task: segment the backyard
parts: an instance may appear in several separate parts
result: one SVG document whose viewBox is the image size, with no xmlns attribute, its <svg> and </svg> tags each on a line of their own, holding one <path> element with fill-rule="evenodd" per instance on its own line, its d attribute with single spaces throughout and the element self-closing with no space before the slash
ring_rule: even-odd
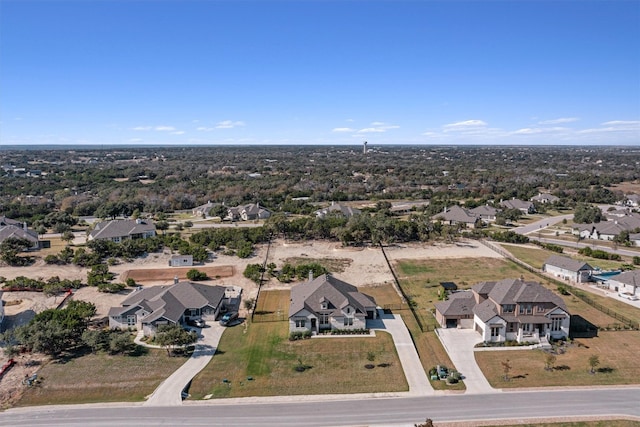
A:
<svg viewBox="0 0 640 427">
<path fill-rule="evenodd" d="M 588 263 L 593 267 L 598 267 L 603 270 L 612 270 L 619 269 L 624 262 L 605 260 L 587 257 L 579 255 L 573 253 L 561 254 L 534 246 L 527 246 L 508 244 L 501 244 L 501 246 L 517 258 L 535 268 L 541 269 L 545 261 L 552 255 L 559 255 L 569 257 L 573 259 Z"/>
</svg>

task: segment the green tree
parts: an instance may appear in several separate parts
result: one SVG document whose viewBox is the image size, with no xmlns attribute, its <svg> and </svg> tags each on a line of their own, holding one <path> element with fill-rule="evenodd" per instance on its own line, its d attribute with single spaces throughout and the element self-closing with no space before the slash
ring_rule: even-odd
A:
<svg viewBox="0 0 640 427">
<path fill-rule="evenodd" d="M 189 280 L 196 281 L 208 280 L 207 274 L 196 269 L 189 269 L 186 275 Z"/>
<path fill-rule="evenodd" d="M 248 264 L 245 269 L 243 273 L 244 277 L 249 279 L 258 284 L 260 283 L 261 277 L 264 270 L 261 264 Z"/>
<path fill-rule="evenodd" d="M 595 371 L 596 367 L 600 364 L 599 356 L 597 355 L 593 355 L 589 357 L 588 362 L 590 368 L 590 372 L 591 374 L 595 374 Z"/>
<path fill-rule="evenodd" d="M 196 332 L 192 331 L 187 331 L 180 326 L 175 324 L 173 325 L 164 325 L 159 328 L 154 338 L 155 342 L 166 350 L 168 357 L 172 355 L 176 347 L 182 347 L 196 342 L 198 337 Z"/>
</svg>

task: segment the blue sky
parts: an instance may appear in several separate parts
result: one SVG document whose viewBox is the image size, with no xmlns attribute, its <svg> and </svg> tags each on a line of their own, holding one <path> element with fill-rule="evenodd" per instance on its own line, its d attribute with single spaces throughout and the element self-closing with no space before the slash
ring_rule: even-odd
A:
<svg viewBox="0 0 640 427">
<path fill-rule="evenodd" d="M 110 1 L 4 0 L 0 1 L 0 144 L 359 144 L 366 140 L 371 144 L 640 144 L 640 1 L 607 0 L 603 1 L 304 1 L 168 1 Z"/>
</svg>

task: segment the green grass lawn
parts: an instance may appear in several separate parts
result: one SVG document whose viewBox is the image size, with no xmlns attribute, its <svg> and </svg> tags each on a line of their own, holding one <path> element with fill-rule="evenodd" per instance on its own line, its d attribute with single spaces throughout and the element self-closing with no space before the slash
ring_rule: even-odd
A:
<svg viewBox="0 0 640 427">
<path fill-rule="evenodd" d="M 391 336 L 383 332 L 378 332 L 376 338 L 321 338 L 290 342 L 288 338 L 288 322 L 251 323 L 246 330 L 242 327 L 227 328 L 221 340 L 217 353 L 207 367 L 195 377 L 190 388 L 191 398 L 200 399 L 210 394 L 214 397 L 229 397 L 318 394 L 407 391 L 408 387 Z M 299 373 L 295 368 L 301 364 L 309 368 Z M 365 369 L 364 365 L 370 363 L 377 365 L 374 369 Z M 373 363 L 367 358 L 370 351 L 374 357 Z"/>
<path fill-rule="evenodd" d="M 500 351 L 475 352 L 476 360 L 491 385 L 498 388 L 557 386 L 580 386 L 626 384 L 640 384 L 640 367 L 637 363 L 637 355 L 640 348 L 640 334 L 631 331 L 617 332 L 601 332 L 598 337 L 574 340 L 574 344 L 567 348 L 565 354 L 558 354 L 554 365 L 555 369 L 548 371 L 544 369 L 546 353 L 540 350 Z M 593 355 L 598 355 L 600 363 L 595 374 L 590 374 L 588 359 Z M 512 367 L 509 381 L 505 381 L 503 364 L 508 359 Z"/>
<path fill-rule="evenodd" d="M 294 267 L 299 265 L 306 264 L 316 263 L 322 266 L 328 271 L 332 273 L 340 273 L 344 272 L 346 268 L 350 266 L 353 260 L 348 258 L 323 258 L 295 257 L 286 258 L 284 262 L 293 265 Z"/>
<path fill-rule="evenodd" d="M 559 254 L 548 250 L 533 246 L 525 246 L 505 244 L 499 245 L 517 258 L 534 267 L 541 269 L 545 261 L 552 255 L 558 255 L 567 257 L 589 263 L 593 267 L 599 267 L 604 270 L 615 269 L 619 269 L 622 263 L 623 262 L 597 259 L 573 254 Z"/>
<path fill-rule="evenodd" d="M 151 394 L 160 383 L 182 365 L 187 359 L 183 357 L 168 357 L 165 350 L 150 349 L 145 354 L 138 356 L 130 356 L 99 354 L 89 354 L 61 363 L 53 361 L 40 368 L 37 372 L 42 381 L 40 385 L 26 389 L 17 406 L 106 402 L 143 401 L 147 395 Z"/>
</svg>

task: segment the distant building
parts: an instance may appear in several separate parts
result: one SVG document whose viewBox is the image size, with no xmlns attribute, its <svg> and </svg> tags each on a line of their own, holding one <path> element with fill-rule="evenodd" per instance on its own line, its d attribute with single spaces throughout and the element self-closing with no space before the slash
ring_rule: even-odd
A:
<svg viewBox="0 0 640 427">
<path fill-rule="evenodd" d="M 550 194 L 546 193 L 539 193 L 538 195 L 531 198 L 531 201 L 534 202 L 543 203 L 541 204 L 554 203 L 560 200 L 559 199 L 559 198 Z"/>
<path fill-rule="evenodd" d="M 31 245 L 30 249 L 40 249 L 40 241 L 36 232 L 28 229 L 26 223 L 22 223 L 8 218 L 5 216 L 0 216 L 0 243 L 8 239 L 21 239 L 29 241 Z"/>
<path fill-rule="evenodd" d="M 476 223 L 479 218 L 472 214 L 467 210 L 459 206 L 455 205 L 448 208 L 444 208 L 443 212 L 435 215 L 431 218 L 435 221 L 441 221 L 449 225 L 455 225 L 459 224 L 464 225 L 469 228 L 474 228 Z"/>
<path fill-rule="evenodd" d="M 592 273 L 594 269 L 591 265 L 585 262 L 572 259 L 571 258 L 557 255 L 551 255 L 545 262 L 542 269 L 546 272 L 554 275 L 554 276 L 580 283 L 590 281 Z"/>
<path fill-rule="evenodd" d="M 193 265 L 193 256 L 191 255 L 180 255 L 176 254 L 171 256 L 169 262 L 169 266 L 174 267 L 194 266 Z"/>
<path fill-rule="evenodd" d="M 524 214 L 531 214 L 536 212 L 535 207 L 533 203 L 529 201 L 524 201 L 519 199 L 513 198 L 515 199 L 500 201 L 500 205 L 506 209 L 515 209 L 519 210 Z"/>
<path fill-rule="evenodd" d="M 152 237 L 156 235 L 156 228 L 154 224 L 140 219 L 134 220 L 118 220 L 106 221 L 98 223 L 90 233 L 87 240 L 107 239 L 112 241 L 118 243 L 128 239 L 142 239 Z"/>
<path fill-rule="evenodd" d="M 225 219 L 233 221 L 237 221 L 240 220 L 245 221 L 261 219 L 266 219 L 271 216 L 271 212 L 257 204 L 248 204 L 235 207 L 232 207 L 228 209 L 227 217 Z"/>
<path fill-rule="evenodd" d="M 333 202 L 330 206 L 316 211 L 315 214 L 317 218 L 323 218 L 330 214 L 340 214 L 348 218 L 352 217 L 352 216 L 361 214 L 360 210 L 349 206 L 338 204 Z"/>
</svg>

